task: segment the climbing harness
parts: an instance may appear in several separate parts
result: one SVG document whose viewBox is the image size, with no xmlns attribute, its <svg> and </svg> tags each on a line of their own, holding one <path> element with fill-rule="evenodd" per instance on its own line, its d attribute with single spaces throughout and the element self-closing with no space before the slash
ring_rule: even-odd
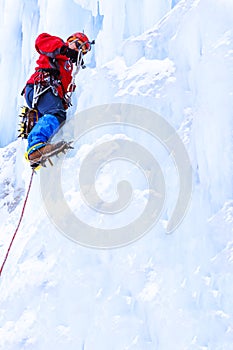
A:
<svg viewBox="0 0 233 350">
<path fill-rule="evenodd" d="M 38 69 L 38 74 L 34 81 L 34 88 L 33 95 L 32 108 L 36 108 L 37 103 L 40 96 L 48 90 L 51 89 L 54 95 L 58 97 L 58 91 L 57 89 L 60 84 L 61 86 L 61 81 L 52 74 L 52 69 Z"/>
</svg>

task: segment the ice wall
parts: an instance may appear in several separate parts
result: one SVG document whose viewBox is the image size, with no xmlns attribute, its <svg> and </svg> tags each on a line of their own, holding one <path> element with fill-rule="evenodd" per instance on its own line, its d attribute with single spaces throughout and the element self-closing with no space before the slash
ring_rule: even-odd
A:
<svg viewBox="0 0 233 350">
<path fill-rule="evenodd" d="M 44 31 L 60 36 L 65 40 L 71 33 L 84 30 L 91 39 L 97 39 L 93 54 L 88 60 L 88 64 L 92 67 L 96 65 L 99 66 L 121 53 L 123 41 L 129 37 L 140 34 L 157 22 L 173 5 L 167 0 L 154 1 L 148 0 L 142 1 L 129 1 L 123 0 L 110 2 L 106 0 L 78 1 L 30 0 L 24 1 L 2 0 L 0 6 L 1 19 L 0 26 L 0 73 L 2 81 L 0 89 L 0 129 L 1 133 L 0 146 L 4 146 L 15 139 L 17 132 L 16 122 L 20 106 L 24 104 L 24 99 L 19 96 L 25 82 L 33 70 L 37 55 L 34 49 L 34 42 L 37 35 Z"/>
<path fill-rule="evenodd" d="M 162 162 L 169 179 L 167 209 L 157 227 L 136 243 L 117 250 L 99 251 L 78 246 L 59 233 L 49 220 L 40 202 L 39 177 L 35 177 L 27 208 L 25 219 L 8 260 L 0 286 L 0 348 L 12 350 L 30 349 L 37 350 L 52 348 L 77 350 L 110 349 L 149 350 L 212 349 L 231 350 L 233 340 L 232 293 L 233 288 L 232 267 L 232 234 L 233 214 L 232 191 L 232 54 L 233 50 L 232 35 L 232 1 L 182 0 L 174 7 L 175 1 L 170 2 L 172 9 L 158 24 L 150 23 L 151 27 L 141 21 L 140 27 L 148 30 L 137 34 L 132 32 L 139 29 L 132 21 L 131 2 L 124 3 L 130 20 L 126 23 L 125 14 L 117 13 L 118 24 L 115 19 L 116 11 L 123 9 L 123 1 L 112 3 L 101 1 L 98 7 L 94 1 L 80 1 L 70 3 L 56 2 L 57 7 L 53 9 L 51 1 L 27 2 L 29 13 L 32 5 L 40 30 L 46 27 L 59 33 L 74 28 L 76 5 L 97 38 L 96 48 L 86 70 L 80 73 L 77 92 L 79 110 L 103 103 L 116 102 L 125 102 L 142 105 L 158 112 L 177 129 L 188 150 L 194 171 L 194 187 L 190 210 L 178 230 L 172 235 L 165 235 L 163 225 L 174 201 L 173 193 L 176 186 L 167 157 L 161 152 L 156 153 Z M 3 257 L 19 218 L 30 170 L 23 162 L 23 144 L 17 153 L 18 141 L 0 150 L 0 181 L 1 185 L 0 210 L 0 248 Z M 65 181 L 69 186 L 73 169 L 79 169 L 78 151 L 66 163 Z M 77 200 L 79 194 L 75 186 L 67 194 L 68 201 L 81 211 L 82 207 Z M 109 167 L 103 182 L 105 189 L 118 176 L 118 172 Z M 105 42 L 101 38 L 110 36 L 109 32 L 114 34 L 116 42 L 122 37 L 120 46 L 110 45 L 107 51 Z M 152 147 L 148 136 L 131 131 L 131 137 Z M 97 138 L 88 135 L 81 153 L 94 145 Z M 66 9 L 73 10 L 68 14 L 72 19 L 68 29 L 62 22 Z M 28 45 L 23 41 L 25 56 L 30 61 L 24 67 L 25 73 L 33 63 L 26 54 Z M 147 2 L 142 2 L 140 12 L 152 17 L 157 15 L 145 13 Z M 33 40 L 30 36 L 31 50 L 33 50 Z M 16 183 L 23 173 L 23 181 Z M 156 2 L 163 8 L 165 2 Z M 89 219 L 92 223 L 95 218 L 90 215 Z M 113 26 L 106 15 L 112 19 Z"/>
<path fill-rule="evenodd" d="M 203 186 L 203 196 L 208 202 L 210 212 L 220 209 L 233 193 L 231 174 L 233 169 L 232 148 L 232 96 L 233 82 L 230 78 L 232 71 L 233 34 L 232 17 L 232 2 L 227 0 L 213 6 L 211 1 L 197 1 L 189 0 L 180 2 L 159 24 L 142 34 L 124 41 L 121 55 L 102 67 L 93 75 L 83 83 L 79 103 L 80 108 L 85 108 L 86 104 L 106 103 L 110 98 L 113 103 L 121 101 L 139 104 L 152 109 L 164 116 L 177 128 L 182 128 L 182 123 L 190 124 L 189 137 L 189 149 L 196 175 Z M 102 91 L 97 90 L 98 83 L 102 85 Z"/>
</svg>

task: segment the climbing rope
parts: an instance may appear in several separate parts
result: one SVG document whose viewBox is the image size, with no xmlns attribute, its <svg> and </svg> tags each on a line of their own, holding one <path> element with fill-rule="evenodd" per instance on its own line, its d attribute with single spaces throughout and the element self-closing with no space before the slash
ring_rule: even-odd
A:
<svg viewBox="0 0 233 350">
<path fill-rule="evenodd" d="M 0 269 L 0 276 L 1 276 L 4 266 L 6 262 L 11 248 L 16 235 L 20 226 L 21 222 L 23 218 L 24 213 L 26 206 L 28 198 L 32 183 L 34 173 L 36 172 L 33 169 L 31 176 L 28 188 L 24 202 L 23 207 L 22 209 L 20 218 L 17 226 L 10 243 L 6 254 Z"/>
</svg>

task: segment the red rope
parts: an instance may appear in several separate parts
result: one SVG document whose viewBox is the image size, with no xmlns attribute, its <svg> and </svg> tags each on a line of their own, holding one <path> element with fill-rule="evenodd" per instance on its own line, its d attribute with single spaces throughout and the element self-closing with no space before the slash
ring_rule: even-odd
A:
<svg viewBox="0 0 233 350">
<path fill-rule="evenodd" d="M 12 245 L 19 228 L 20 225 L 23 217 L 26 205 L 28 198 L 32 183 L 34 172 L 34 170 L 33 169 L 31 176 L 27 192 L 25 200 L 23 206 L 20 218 L 17 226 L 11 241 L 6 254 L 3 262 L 0 269 L 0 276 L 1 276 L 4 266 L 6 262 Z"/>
</svg>

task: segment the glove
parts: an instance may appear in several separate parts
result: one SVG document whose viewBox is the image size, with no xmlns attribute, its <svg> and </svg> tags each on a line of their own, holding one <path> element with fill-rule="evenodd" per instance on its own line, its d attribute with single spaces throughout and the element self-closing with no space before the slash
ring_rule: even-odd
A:
<svg viewBox="0 0 233 350">
<path fill-rule="evenodd" d="M 78 51 L 71 49 L 67 46 L 63 45 L 65 46 L 62 46 L 60 50 L 60 54 L 65 55 L 74 63 L 77 61 L 78 53 Z"/>
</svg>

